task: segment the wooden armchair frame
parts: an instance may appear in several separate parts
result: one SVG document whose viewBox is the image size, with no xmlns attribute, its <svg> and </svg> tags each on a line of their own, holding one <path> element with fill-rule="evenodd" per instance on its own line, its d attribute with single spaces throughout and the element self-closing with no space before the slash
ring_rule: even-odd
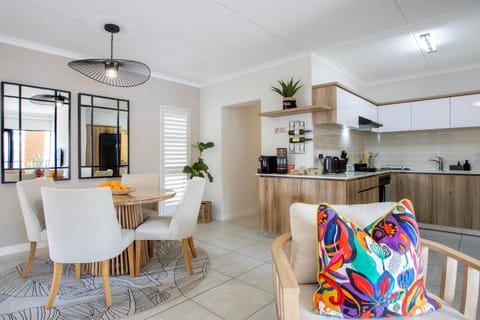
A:
<svg viewBox="0 0 480 320">
<path fill-rule="evenodd" d="M 464 315 L 468 320 L 475 320 L 477 311 L 478 296 L 480 285 L 480 260 L 479 260 L 443 245 L 434 242 L 426 239 L 422 239 L 422 255 L 425 277 L 427 277 L 428 265 L 428 257 L 429 251 L 438 252 L 443 256 L 443 261 L 440 292 L 439 297 L 453 307 L 454 303 L 458 264 L 463 264 L 464 268 L 460 307 L 458 311 Z M 271 245 L 274 289 L 277 315 L 277 319 L 282 320 L 299 320 L 299 300 L 300 288 L 290 265 L 289 258 L 289 252 L 292 237 L 290 233 L 285 233 L 274 240 Z"/>
</svg>

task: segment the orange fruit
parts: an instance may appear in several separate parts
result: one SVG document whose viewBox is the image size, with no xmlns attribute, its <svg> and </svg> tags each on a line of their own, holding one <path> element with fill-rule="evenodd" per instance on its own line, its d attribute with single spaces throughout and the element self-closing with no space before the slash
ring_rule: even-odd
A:
<svg viewBox="0 0 480 320">
<path fill-rule="evenodd" d="M 110 182 L 109 181 L 105 181 L 101 183 L 99 187 L 109 187 L 110 186 Z"/>
</svg>

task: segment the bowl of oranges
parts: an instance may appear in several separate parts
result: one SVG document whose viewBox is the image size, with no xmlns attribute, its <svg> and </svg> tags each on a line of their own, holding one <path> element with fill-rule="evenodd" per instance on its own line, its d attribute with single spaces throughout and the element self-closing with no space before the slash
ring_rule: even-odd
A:
<svg viewBox="0 0 480 320">
<path fill-rule="evenodd" d="M 136 189 L 123 184 L 118 180 L 117 180 L 110 181 L 105 181 L 98 187 L 109 187 L 111 190 L 113 195 L 123 195 L 128 194 L 135 191 Z"/>
</svg>

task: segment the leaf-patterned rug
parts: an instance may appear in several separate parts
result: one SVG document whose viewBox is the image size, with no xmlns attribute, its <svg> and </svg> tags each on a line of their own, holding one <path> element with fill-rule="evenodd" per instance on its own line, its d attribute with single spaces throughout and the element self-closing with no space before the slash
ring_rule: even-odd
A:
<svg viewBox="0 0 480 320">
<path fill-rule="evenodd" d="M 108 309 L 105 304 L 102 278 L 89 275 L 83 272 L 80 280 L 75 279 L 74 265 L 64 265 L 60 287 L 53 307 L 49 311 L 44 308 L 50 289 L 53 272 L 53 263 L 48 259 L 35 259 L 29 275 L 25 280 L 21 276 L 25 264 L 19 265 L 0 275 L 0 319 L 18 320 L 33 319 L 39 320 L 48 319 L 117 319 L 141 312 L 175 298 L 189 291 L 204 279 L 208 270 L 208 256 L 205 251 L 197 247 L 197 257 L 192 259 L 193 275 L 188 274 L 185 267 L 181 241 L 161 241 L 156 244 L 154 256 L 148 262 L 141 271 L 140 276 L 131 279 L 128 275 L 120 276 L 110 276 L 110 282 L 113 305 Z"/>
</svg>

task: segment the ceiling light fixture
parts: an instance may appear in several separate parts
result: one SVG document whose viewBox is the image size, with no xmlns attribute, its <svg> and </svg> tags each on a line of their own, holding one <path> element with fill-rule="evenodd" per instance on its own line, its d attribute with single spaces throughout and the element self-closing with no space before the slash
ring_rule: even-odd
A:
<svg viewBox="0 0 480 320">
<path fill-rule="evenodd" d="M 45 94 L 39 94 L 32 96 L 30 101 L 35 104 L 46 105 L 50 105 L 54 103 L 56 107 L 60 107 L 64 105 L 64 103 L 68 103 L 68 98 L 60 94 L 55 95 Z"/>
<path fill-rule="evenodd" d="M 110 58 L 102 59 L 87 59 L 71 61 L 68 64 L 71 68 L 94 80 L 108 85 L 122 87 L 131 87 L 140 85 L 144 83 L 150 78 L 151 72 L 149 67 L 145 64 L 141 62 L 131 60 L 117 59 L 113 59 L 113 34 L 120 32 L 120 26 L 113 24 L 105 24 L 104 29 L 111 34 L 111 51 Z"/>
<path fill-rule="evenodd" d="M 435 44 L 430 34 L 431 33 L 426 33 L 418 35 L 419 41 L 420 39 L 420 44 L 423 50 L 427 53 L 432 53 L 437 51 L 436 45 Z"/>
</svg>

